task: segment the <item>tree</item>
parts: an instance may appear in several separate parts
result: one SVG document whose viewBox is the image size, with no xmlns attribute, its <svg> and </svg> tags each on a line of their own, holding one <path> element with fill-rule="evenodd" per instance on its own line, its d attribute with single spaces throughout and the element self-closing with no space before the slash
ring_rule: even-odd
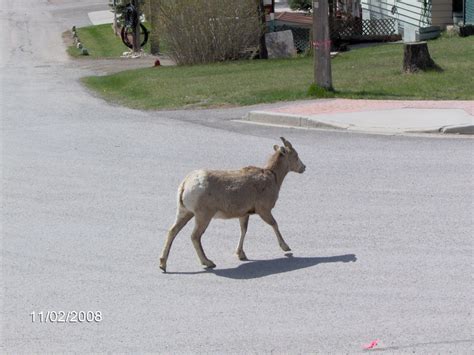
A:
<svg viewBox="0 0 474 355">
<path fill-rule="evenodd" d="M 160 51 L 160 46 L 159 23 L 160 0 L 148 0 L 149 4 L 149 17 L 148 19 L 151 23 L 150 47 L 151 54 L 157 55 Z"/>
<path fill-rule="evenodd" d="M 123 31 L 128 29 L 132 29 L 132 32 L 128 32 L 125 36 L 133 35 L 132 42 L 132 49 L 134 53 L 139 52 L 141 48 L 140 35 L 141 28 L 140 23 L 140 19 L 143 14 L 143 10 L 145 7 L 145 0 L 116 0 L 110 5 L 115 13 L 114 24 L 113 26 L 116 33 L 118 32 L 118 22 L 120 22 Z"/>
<path fill-rule="evenodd" d="M 109 5 L 118 17 L 117 19 L 123 27 L 124 24 L 125 14 L 127 10 L 127 6 L 134 1 L 132 0 L 116 0 L 115 3 L 115 8 L 113 4 L 114 3 L 109 4 Z M 145 0 L 139 0 L 138 3 L 140 9 L 144 9 L 145 7 Z M 144 13 L 141 11 L 139 15 L 140 16 Z"/>
<path fill-rule="evenodd" d="M 144 1 L 138 0 L 132 0 L 132 5 L 135 7 L 137 15 L 137 22 L 134 27 L 133 43 L 132 41 L 133 46 L 132 49 L 134 53 L 140 52 L 141 47 L 140 44 L 140 19 L 139 19 L 142 13 L 140 10 L 140 5 L 144 3 Z"/>
<path fill-rule="evenodd" d="M 268 54 L 265 41 L 266 25 L 266 16 L 264 6 L 264 1 L 262 0 L 257 0 L 258 4 L 258 15 L 261 27 L 262 28 L 260 36 L 259 58 L 262 59 L 268 59 Z"/>
<path fill-rule="evenodd" d="M 290 0 L 289 3 L 289 5 L 292 10 L 296 10 L 308 12 L 308 13 L 312 11 L 312 0 Z"/>
</svg>

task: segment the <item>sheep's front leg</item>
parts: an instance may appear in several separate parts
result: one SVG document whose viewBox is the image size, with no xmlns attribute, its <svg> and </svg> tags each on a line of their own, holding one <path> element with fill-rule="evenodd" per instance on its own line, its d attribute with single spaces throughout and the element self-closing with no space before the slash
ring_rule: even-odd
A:
<svg viewBox="0 0 474 355">
<path fill-rule="evenodd" d="M 243 245 L 245 236 L 247 231 L 249 219 L 249 215 L 247 215 L 247 216 L 239 218 L 241 230 L 241 234 L 238 246 L 236 252 L 237 257 L 238 256 L 239 260 L 243 261 L 248 260 L 244 251 L 243 250 Z"/>
<path fill-rule="evenodd" d="M 201 242 L 201 238 L 203 234 L 207 228 L 210 222 L 212 217 L 207 217 L 199 216 L 201 217 L 195 216 L 195 226 L 191 236 L 192 241 L 198 256 L 200 260 L 202 265 L 204 265 L 208 268 L 213 268 L 216 266 L 211 260 L 207 258 L 204 252 Z"/>
<path fill-rule="evenodd" d="M 282 236 L 279 230 L 278 225 L 276 221 L 272 215 L 271 211 L 265 212 L 267 211 L 263 212 L 259 212 L 259 216 L 267 223 L 272 227 L 275 233 L 278 240 L 278 242 L 280 246 L 283 251 L 291 251 L 290 247 L 287 245 Z"/>
</svg>

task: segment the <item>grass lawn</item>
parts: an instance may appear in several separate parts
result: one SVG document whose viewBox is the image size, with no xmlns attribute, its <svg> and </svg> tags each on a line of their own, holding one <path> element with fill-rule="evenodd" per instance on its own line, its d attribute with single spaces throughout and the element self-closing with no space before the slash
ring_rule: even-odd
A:
<svg viewBox="0 0 474 355">
<path fill-rule="evenodd" d="M 283 60 L 266 60 L 240 61 L 194 66 L 165 67 L 149 68 L 123 72 L 109 76 L 89 77 L 82 79 L 87 87 L 98 92 L 105 99 L 135 108 L 146 109 L 157 109 L 187 107 L 201 107 L 235 105 L 248 105 L 260 103 L 311 98 L 308 92 L 313 76 L 313 67 L 312 58 L 298 58 Z M 403 44 L 387 44 L 349 51 L 338 55 L 332 62 L 333 83 L 336 97 L 350 98 L 397 99 L 474 100 L 474 36 L 462 38 L 458 37 L 444 37 L 428 42 L 430 53 L 435 62 L 443 68 L 444 72 L 432 72 L 413 74 L 402 74 Z"/>
<path fill-rule="evenodd" d="M 128 49 L 122 42 L 120 37 L 114 35 L 111 24 L 104 24 L 102 25 L 90 26 L 79 28 L 77 28 L 77 34 L 82 43 L 89 51 L 90 57 L 95 58 L 111 58 L 113 57 L 118 58 Z M 79 49 L 74 46 L 69 46 L 67 52 L 74 57 L 82 57 Z M 144 46 L 144 51 L 148 53 L 150 52 L 149 42 Z M 144 25 L 149 29 L 149 26 L 146 22 Z"/>
</svg>

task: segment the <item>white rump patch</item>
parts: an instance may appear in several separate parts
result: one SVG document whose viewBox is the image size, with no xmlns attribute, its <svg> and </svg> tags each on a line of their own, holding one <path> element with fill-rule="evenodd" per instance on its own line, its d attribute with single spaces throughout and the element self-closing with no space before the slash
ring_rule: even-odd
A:
<svg viewBox="0 0 474 355">
<path fill-rule="evenodd" d="M 203 170 L 198 170 L 193 172 L 186 178 L 185 183 L 185 187 L 182 198 L 184 206 L 191 211 L 195 211 L 195 209 L 198 205 L 199 198 L 207 191 L 208 187 L 207 172 Z"/>
</svg>

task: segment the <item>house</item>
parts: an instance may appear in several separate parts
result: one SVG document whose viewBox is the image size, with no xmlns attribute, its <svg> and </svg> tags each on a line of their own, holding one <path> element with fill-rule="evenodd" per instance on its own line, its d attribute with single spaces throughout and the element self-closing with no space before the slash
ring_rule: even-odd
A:
<svg viewBox="0 0 474 355">
<path fill-rule="evenodd" d="M 462 26 L 470 25 L 474 25 L 474 0 L 453 0 L 453 14 L 454 24 Z"/>
<path fill-rule="evenodd" d="M 464 5 L 464 25 L 470 24 L 468 25 L 474 25 L 474 0 L 465 0 Z"/>
<path fill-rule="evenodd" d="M 298 27 L 302 28 L 311 29 L 313 24 L 312 16 L 308 14 L 299 12 L 277 12 L 274 17 L 275 23 L 280 26 Z"/>
<path fill-rule="evenodd" d="M 404 41 L 415 41 L 438 37 L 440 31 L 445 29 L 449 25 L 458 24 L 460 20 L 467 24 L 473 21 L 474 13 L 474 0 L 361 0 L 363 19 L 386 19 L 390 18 L 396 20 L 396 31 L 403 36 Z"/>
<path fill-rule="evenodd" d="M 397 32 L 395 19 L 389 18 L 377 18 L 362 20 L 361 0 L 329 0 L 329 23 L 331 38 L 335 48 L 342 44 L 372 41 L 396 41 L 401 39 Z M 286 12 L 275 12 L 273 30 L 280 31 L 289 29 L 292 30 L 296 48 L 299 51 L 305 51 L 308 47 L 313 24 L 313 20 L 312 15 L 300 12 Z"/>
<path fill-rule="evenodd" d="M 313 23 L 312 22 L 312 16 L 304 13 L 292 12 L 283 11 L 285 12 L 276 12 L 274 15 L 274 19 L 270 27 L 270 31 L 280 31 L 291 30 L 293 35 L 294 44 L 297 51 L 300 52 L 305 52 L 309 48 L 310 42 L 310 34 L 312 30 Z"/>
</svg>

